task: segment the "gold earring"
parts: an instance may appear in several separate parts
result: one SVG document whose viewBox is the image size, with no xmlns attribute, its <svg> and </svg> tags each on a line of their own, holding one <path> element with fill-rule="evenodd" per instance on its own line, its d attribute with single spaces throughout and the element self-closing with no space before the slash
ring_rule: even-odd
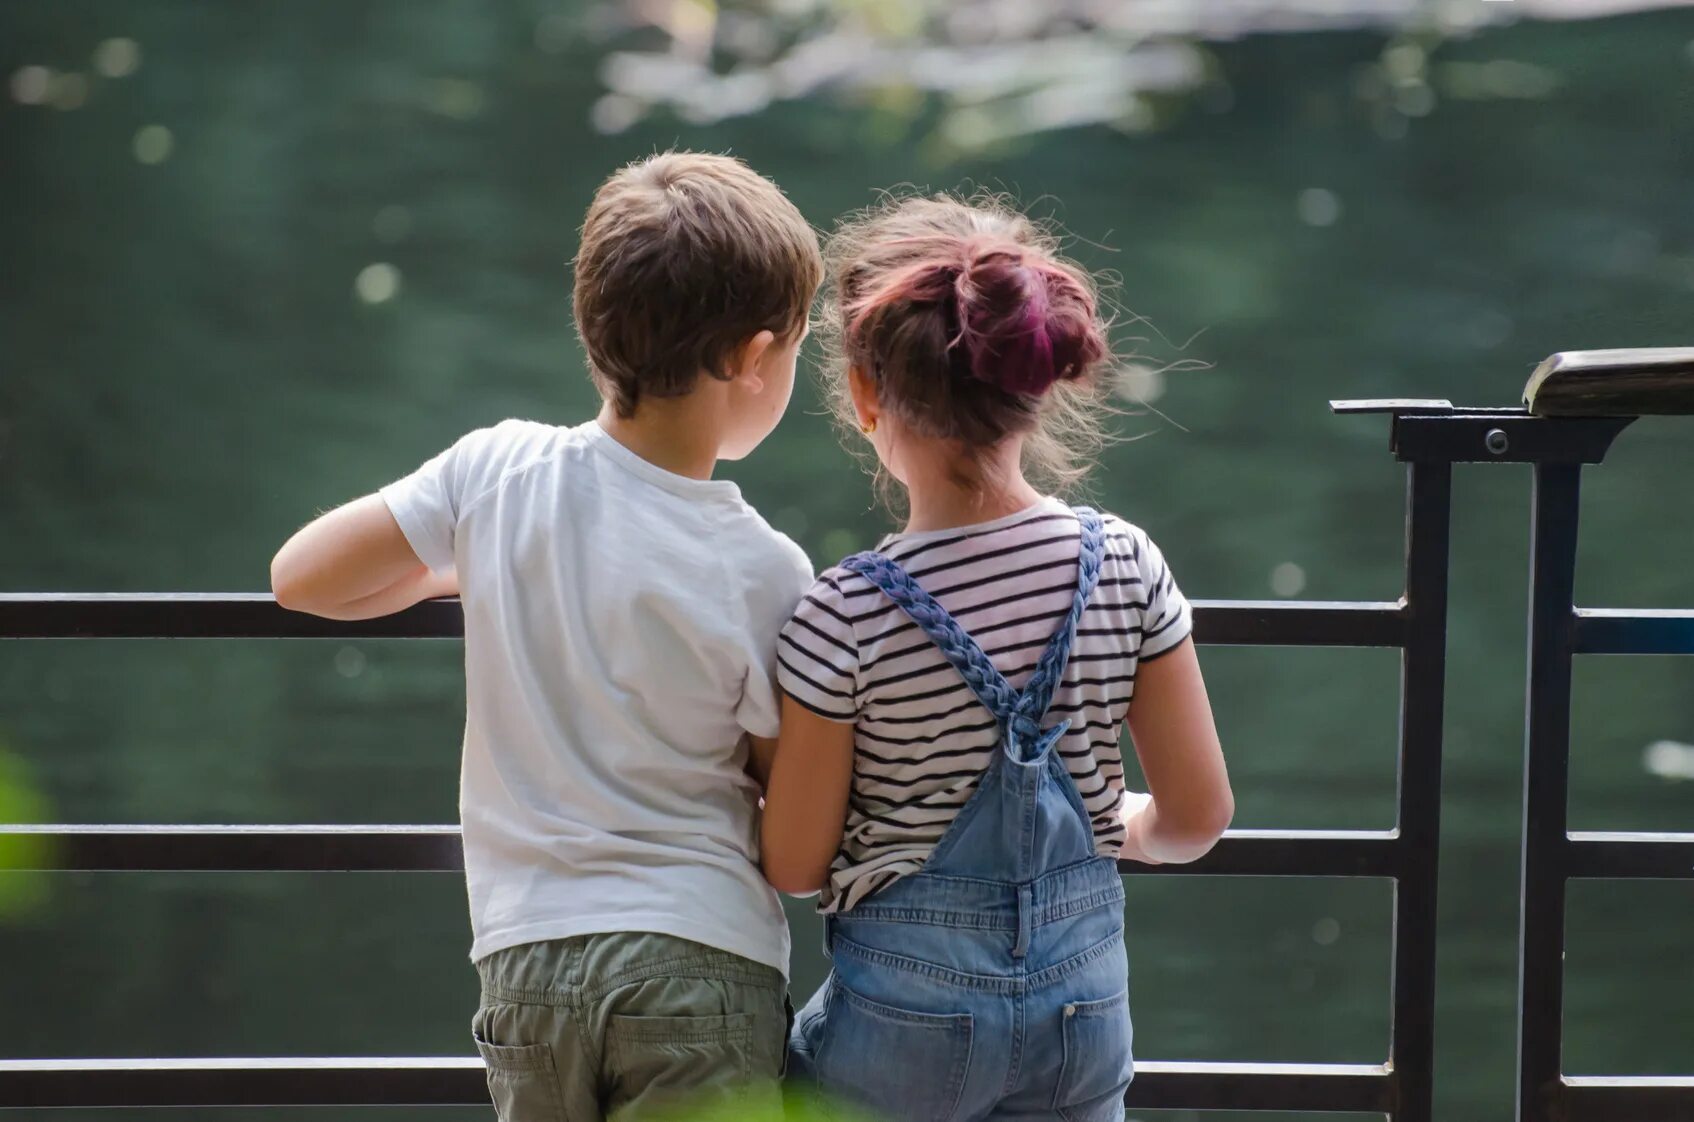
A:
<svg viewBox="0 0 1694 1122">
<path fill-rule="evenodd" d="M 861 423 L 860 428 L 862 434 L 869 436 L 875 432 L 877 425 L 877 419 L 873 418 L 867 423 Z"/>
</svg>

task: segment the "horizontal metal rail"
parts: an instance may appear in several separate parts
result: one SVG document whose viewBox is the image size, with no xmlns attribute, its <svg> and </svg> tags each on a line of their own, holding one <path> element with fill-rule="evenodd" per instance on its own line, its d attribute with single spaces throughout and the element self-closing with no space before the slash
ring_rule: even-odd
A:
<svg viewBox="0 0 1694 1122">
<path fill-rule="evenodd" d="M 1694 610 L 1660 609 L 1642 610 L 1594 609 L 1576 609 L 1573 652 L 1580 654 L 1694 655 Z"/>
<path fill-rule="evenodd" d="M 459 828 L 447 825 L 0 825 L 0 843 L 14 840 L 47 843 L 14 847 L 29 871 L 129 872 L 152 871 L 454 872 L 463 868 Z M 1401 844 L 1394 831 L 1231 830 L 1209 854 L 1192 864 L 1149 866 L 1127 861 L 1119 864 L 1124 873 L 1231 876 L 1390 877 L 1397 875 Z"/>
<path fill-rule="evenodd" d="M 31 871 L 121 872 L 218 872 L 241 871 L 298 872 L 455 872 L 464 869 L 459 827 L 448 825 L 0 825 L 0 843 L 17 839 L 43 843 L 14 847 L 16 861 Z"/>
<path fill-rule="evenodd" d="M 428 1057 L 249 1057 L 172 1059 L 78 1059 L 0 1060 L 0 1107 L 139 1107 L 367 1105 L 486 1105 L 489 1101 L 484 1065 L 477 1056 L 434 1056 Z"/>
<path fill-rule="evenodd" d="M 457 598 L 427 601 L 389 616 L 363 621 L 336 621 L 282 609 L 268 593 L 0 593 L 0 639 L 225 638 L 462 638 L 463 618 Z"/>
<path fill-rule="evenodd" d="M 1395 1078 L 1388 1065 L 1192 1063 L 1170 1063 L 1136 1060 L 1135 1077 L 1126 1096 L 1126 1107 L 1144 1109 L 1231 1110 L 1268 1110 L 1317 1113 L 1332 1112 L 1386 1113 L 1394 1109 Z"/>
<path fill-rule="evenodd" d="M 456 599 L 431 600 L 390 616 L 364 621 L 332 621 L 280 608 L 269 594 L 255 593 L 0 593 L 0 639 L 229 638 L 316 638 L 320 639 L 397 638 L 461 638 L 464 619 Z M 1222 645 L 1397 647 L 1404 643 L 1407 613 L 1401 604 L 1392 602 L 1262 601 L 1195 601 L 1195 633 L 1197 642 Z"/>
<path fill-rule="evenodd" d="M 1565 1122 L 1682 1122 L 1694 1116 L 1689 1109 L 1694 1100 L 1694 1076 L 1567 1076 L 1562 1078 L 1556 1093 L 1561 1101 L 1553 1105 L 1547 1116 Z"/>
<path fill-rule="evenodd" d="M 1570 832 L 1561 867 L 1565 876 L 1580 879 L 1614 878 L 1663 879 L 1694 879 L 1694 833 L 1598 832 Z"/>
<path fill-rule="evenodd" d="M 78 1059 L 0 1060 L 0 1107 L 147 1107 L 365 1105 L 485 1105 L 489 1102 L 483 1065 L 477 1057 L 342 1057 L 171 1059 Z M 1309 1112 L 1387 1112 L 1393 1101 L 1392 1072 L 1382 1065 L 1314 1065 L 1139 1061 L 1126 1105 L 1143 1109 L 1269 1109 Z"/>
</svg>

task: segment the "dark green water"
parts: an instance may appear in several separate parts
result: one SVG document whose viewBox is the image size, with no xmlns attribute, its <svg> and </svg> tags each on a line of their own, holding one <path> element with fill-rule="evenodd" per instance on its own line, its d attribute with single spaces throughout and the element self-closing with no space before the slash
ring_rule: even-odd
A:
<svg viewBox="0 0 1694 1122">
<path fill-rule="evenodd" d="M 0 590 L 259 590 L 274 547 L 313 512 L 399 475 L 470 427 L 515 414 L 571 423 L 594 408 L 569 321 L 566 262 L 591 189 L 615 164 L 670 144 L 736 152 L 779 180 L 820 225 L 892 182 L 999 185 L 1063 218 L 1084 261 L 1116 272 L 1151 362 L 1198 358 L 1210 369 L 1168 375 L 1155 414 L 1130 418 L 1094 480 L 1094 496 L 1153 531 L 1194 597 L 1270 597 L 1276 568 L 1298 565 L 1307 597 L 1390 599 L 1398 593 L 1402 481 L 1380 420 L 1330 418 L 1326 398 L 1400 395 L 1507 404 L 1536 360 L 1555 349 L 1693 342 L 1694 16 L 1679 12 L 1573 25 L 1522 25 L 1439 47 L 1435 64 L 1518 60 L 1557 77 L 1547 97 L 1453 100 L 1385 136 L 1355 90 L 1385 44 L 1374 32 L 1258 38 L 1215 48 L 1233 89 L 1232 107 L 1172 106 L 1164 128 L 1139 136 L 1091 127 L 942 163 L 897 120 L 852 103 L 808 102 L 705 128 L 659 119 L 612 138 L 590 129 L 597 47 L 538 52 L 532 35 L 543 5 L 12 1 L 0 13 L 0 73 L 32 64 L 85 70 L 97 42 L 127 35 L 143 52 L 132 77 L 94 80 L 80 108 L 0 105 Z M 460 882 L 437 875 L 0 875 L 0 1056 L 465 1053 L 474 990 Z M 454 817 L 462 689 L 456 644 L 211 642 L 0 643 L 0 756 L 46 798 L 43 819 L 74 822 L 442 822 Z M 1499 1120 L 1510 1111 L 1528 475 L 1516 467 L 1457 472 L 1438 1005 L 1439 1117 Z M 1130 938 L 1139 1053 L 1147 1058 L 1377 1062 L 1387 1053 L 1389 890 L 1385 883 L 1161 878 L 1131 883 Z M 1385 827 L 1392 822 L 1397 664 L 1391 652 L 1204 651 L 1245 827 Z M 1574 885 L 1571 895 L 1566 1069 L 1585 1073 L 1694 1072 L 1693 894 L 1686 884 Z M 1692 606 L 1694 421 L 1639 423 L 1588 481 L 1578 595 L 1596 606 Z M 1694 784 L 1648 773 L 1642 751 L 1654 740 L 1694 741 L 1689 669 L 1671 660 L 1621 659 L 1578 665 L 1572 811 L 1576 827 L 1689 829 Z M 768 443 L 731 473 L 759 507 L 827 563 L 886 527 L 808 394 Z M 814 922 L 795 907 L 797 990 L 822 976 Z M 357 298 L 355 278 L 378 262 L 397 269 L 398 293 L 376 304 Z M 152 124 L 171 130 L 168 159 L 137 161 L 137 133 Z M 268 1111 L 230 1118 L 329 1118 L 348 1112 Z"/>
</svg>

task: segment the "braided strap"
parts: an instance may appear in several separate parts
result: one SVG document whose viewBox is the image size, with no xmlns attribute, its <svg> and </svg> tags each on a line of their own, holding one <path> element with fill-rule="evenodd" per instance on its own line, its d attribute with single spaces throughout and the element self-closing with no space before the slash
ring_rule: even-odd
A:
<svg viewBox="0 0 1694 1122">
<path fill-rule="evenodd" d="M 845 559 L 842 566 L 868 580 L 878 588 L 927 634 L 998 721 L 1005 722 L 1013 712 L 1019 697 L 977 644 L 941 605 L 896 562 L 878 553 L 864 552 Z"/>
<path fill-rule="evenodd" d="M 1104 554 L 1104 528 L 1099 514 L 1091 508 L 1079 507 L 1074 509 L 1080 524 L 1080 541 L 1078 582 L 1071 608 L 1065 620 L 1049 640 L 1029 681 L 1017 701 L 1014 715 L 1037 723 L 1047 710 L 1067 664 L 1076 629 L 1098 582 Z"/>
<path fill-rule="evenodd" d="M 1079 575 L 1071 609 L 1043 650 L 1029 682 L 1021 693 L 1014 690 L 972 637 L 896 562 L 876 552 L 863 552 L 844 559 L 842 567 L 869 580 L 925 632 L 1003 728 L 1012 748 L 1021 758 L 1033 745 L 1038 755 L 1040 746 L 1055 741 L 1069 722 L 1043 735 L 1040 724 L 1067 664 L 1076 629 L 1099 578 L 1104 552 L 1104 528 L 1099 514 L 1088 507 L 1074 508 L 1080 525 Z"/>
</svg>

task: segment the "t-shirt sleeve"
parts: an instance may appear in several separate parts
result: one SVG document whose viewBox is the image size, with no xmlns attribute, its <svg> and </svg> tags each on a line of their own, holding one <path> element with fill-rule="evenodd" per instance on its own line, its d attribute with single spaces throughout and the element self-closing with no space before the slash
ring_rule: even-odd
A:
<svg viewBox="0 0 1694 1122">
<path fill-rule="evenodd" d="M 1147 606 L 1143 611 L 1143 630 L 1139 656 L 1142 661 L 1153 659 L 1179 646 L 1192 632 L 1192 607 L 1179 588 L 1161 551 L 1150 539 L 1142 534 L 1140 569 L 1143 585 L 1147 593 Z"/>
<path fill-rule="evenodd" d="M 780 698 L 778 680 L 778 649 L 781 631 L 814 579 L 813 566 L 803 550 L 789 539 L 783 538 L 781 556 L 754 575 L 749 602 L 753 656 L 736 713 L 739 725 L 752 735 L 767 738 L 776 737 L 780 726 Z"/>
<path fill-rule="evenodd" d="M 779 678 L 782 691 L 809 710 L 833 721 L 852 722 L 857 718 L 857 690 L 859 654 L 855 635 L 838 582 L 844 574 L 841 570 L 829 570 L 811 586 L 782 630 L 778 655 Z"/>
<path fill-rule="evenodd" d="M 453 568 L 455 539 L 459 518 L 468 503 L 481 493 L 481 477 L 486 474 L 498 446 L 514 425 L 511 421 L 499 426 L 476 430 L 463 437 L 410 474 L 382 488 L 379 492 L 418 558 L 433 571 Z"/>
</svg>

